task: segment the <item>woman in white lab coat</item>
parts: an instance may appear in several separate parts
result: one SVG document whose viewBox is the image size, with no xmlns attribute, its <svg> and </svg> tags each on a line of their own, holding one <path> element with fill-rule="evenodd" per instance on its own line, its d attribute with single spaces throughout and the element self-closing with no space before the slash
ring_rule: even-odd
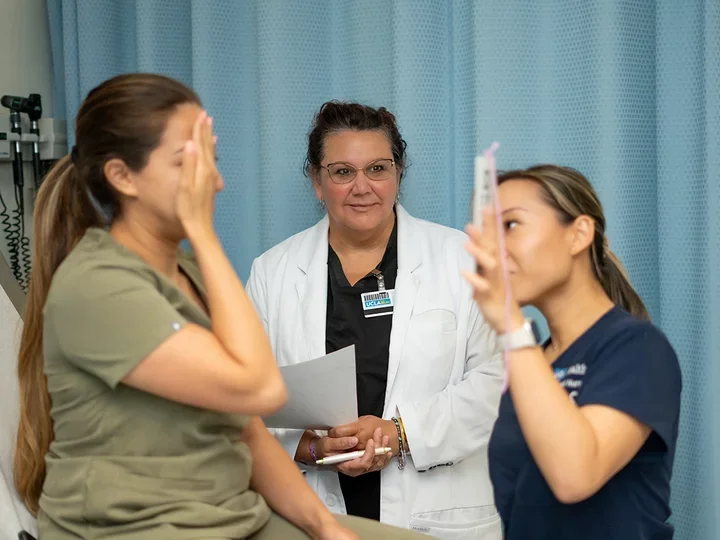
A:
<svg viewBox="0 0 720 540">
<path fill-rule="evenodd" d="M 474 264 L 464 249 L 465 234 L 456 230 L 411 217 L 397 202 L 405 164 L 405 143 L 390 112 L 352 103 L 328 102 L 317 112 L 309 138 L 306 171 L 327 214 L 318 224 L 282 242 L 254 261 L 247 289 L 265 325 L 279 365 L 284 366 L 311 360 L 349 345 L 355 345 L 359 421 L 350 425 L 333 427 L 327 434 L 298 430 L 274 430 L 284 446 L 306 472 L 306 478 L 332 512 L 358 515 L 421 531 L 441 539 L 496 540 L 502 537 L 487 468 L 487 441 L 497 415 L 502 383 L 502 368 L 494 333 L 479 314 L 460 272 Z M 315 460 L 331 454 L 365 448 L 364 457 L 333 467 L 314 467 Z M 374 457 L 373 448 L 383 445 L 392 447 L 392 457 Z M 317 392 L 323 392 L 322 381 L 318 381 Z"/>
</svg>

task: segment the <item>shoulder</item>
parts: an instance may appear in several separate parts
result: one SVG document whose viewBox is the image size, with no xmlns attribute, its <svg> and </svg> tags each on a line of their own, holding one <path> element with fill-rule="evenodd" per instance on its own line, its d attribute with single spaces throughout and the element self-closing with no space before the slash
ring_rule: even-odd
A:
<svg viewBox="0 0 720 540">
<path fill-rule="evenodd" d="M 316 250 L 320 242 L 320 238 L 322 235 L 322 227 L 327 228 L 326 218 L 314 226 L 299 232 L 277 244 L 263 253 L 254 260 L 252 267 L 252 273 L 260 272 L 264 273 L 275 270 L 283 266 L 289 261 L 297 260 L 303 253 L 307 258 L 307 253 Z M 325 244 L 327 244 L 327 230 L 325 230 Z"/>
<path fill-rule="evenodd" d="M 675 356 L 675 352 L 667 337 L 661 329 L 651 322 L 646 320 L 641 319 L 630 314 L 616 306 L 607 316 L 608 318 L 605 331 L 612 340 L 608 345 L 614 345 L 614 349 L 621 349 L 637 343 L 657 349 L 664 350 L 667 354 Z"/>
<path fill-rule="evenodd" d="M 681 377 L 679 361 L 674 349 L 664 332 L 650 321 L 639 319 L 617 307 L 608 315 L 603 328 L 604 338 L 597 354 L 605 361 L 620 365 L 629 373 L 635 373 L 639 376 L 646 376 L 650 373 L 661 372 L 676 380 L 680 384 Z"/>
<path fill-rule="evenodd" d="M 114 242 L 105 231 L 90 228 L 59 266 L 53 277 L 46 302 L 46 307 L 76 299 L 89 300 L 112 294 L 120 294 L 130 288 L 157 286 L 157 277 L 149 266 L 138 257 Z"/>
<path fill-rule="evenodd" d="M 664 333 L 652 323 L 636 318 L 615 307 L 597 326 L 595 335 L 598 339 L 585 375 L 585 365 L 581 363 L 568 367 L 561 384 L 568 390 L 580 388 L 576 401 L 580 406 L 591 405 L 602 405 L 624 412 L 649 427 L 659 435 L 668 449 L 674 448 L 681 405 L 682 379 L 677 355 Z"/>
</svg>

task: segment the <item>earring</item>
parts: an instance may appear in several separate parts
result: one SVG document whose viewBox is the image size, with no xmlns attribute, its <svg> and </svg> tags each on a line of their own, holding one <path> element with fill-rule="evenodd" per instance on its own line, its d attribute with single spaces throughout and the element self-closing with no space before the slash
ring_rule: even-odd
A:
<svg viewBox="0 0 720 540">
<path fill-rule="evenodd" d="M 395 205 L 398 205 L 400 201 L 400 194 L 398 190 L 398 194 L 397 192 L 395 200 Z"/>
<path fill-rule="evenodd" d="M 322 210 L 325 210 L 326 208 L 326 204 L 324 200 L 322 199 L 320 199 L 319 203 Z"/>
</svg>

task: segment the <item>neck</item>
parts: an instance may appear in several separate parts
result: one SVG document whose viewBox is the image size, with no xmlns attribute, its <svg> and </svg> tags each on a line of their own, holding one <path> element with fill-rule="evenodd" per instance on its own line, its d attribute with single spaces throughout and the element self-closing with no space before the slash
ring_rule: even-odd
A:
<svg viewBox="0 0 720 540">
<path fill-rule="evenodd" d="M 154 269 L 172 279 L 176 278 L 178 274 L 178 262 L 177 255 L 179 243 L 163 237 L 138 221 L 129 217 L 117 219 L 110 227 L 110 233 L 113 238 L 147 262 Z"/>
<path fill-rule="evenodd" d="M 546 319 L 549 327 L 553 353 L 558 354 L 564 351 L 614 306 L 602 287 L 595 279 L 589 279 L 576 284 L 571 284 L 540 302 L 535 303 L 537 307 Z"/>
<path fill-rule="evenodd" d="M 356 231 L 351 231 L 339 225 L 330 218 L 329 237 L 329 242 L 334 251 L 341 257 L 345 255 L 351 255 L 360 252 L 366 252 L 380 250 L 384 251 L 387 246 L 390 237 L 395 223 L 395 214 L 393 211 L 388 219 L 373 230 L 360 232 Z"/>
</svg>

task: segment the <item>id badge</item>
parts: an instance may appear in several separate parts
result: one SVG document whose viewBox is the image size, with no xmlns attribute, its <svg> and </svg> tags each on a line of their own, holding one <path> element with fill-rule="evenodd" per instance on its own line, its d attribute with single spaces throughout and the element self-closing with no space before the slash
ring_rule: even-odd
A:
<svg viewBox="0 0 720 540">
<path fill-rule="evenodd" d="M 394 306 L 394 289 L 392 290 L 385 290 L 363 293 L 361 295 L 361 299 L 365 318 L 377 317 L 379 316 L 392 315 Z"/>
</svg>

